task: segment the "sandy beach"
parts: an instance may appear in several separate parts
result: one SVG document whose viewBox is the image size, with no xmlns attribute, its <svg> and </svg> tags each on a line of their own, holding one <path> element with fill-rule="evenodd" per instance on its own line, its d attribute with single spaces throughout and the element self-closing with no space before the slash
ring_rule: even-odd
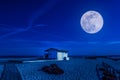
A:
<svg viewBox="0 0 120 80">
<path fill-rule="evenodd" d="M 114 61 L 109 59 L 105 59 L 99 58 L 94 60 L 90 59 L 78 58 L 72 58 L 68 61 L 53 61 L 37 62 L 39 61 L 35 62 L 28 62 L 20 64 L 16 64 L 17 67 L 21 75 L 23 80 L 99 80 L 96 72 L 96 64 L 100 64 L 101 62 L 105 62 L 114 67 L 115 69 L 120 70 L 120 61 Z M 64 74 L 58 75 L 52 74 L 48 74 L 42 71 L 37 71 L 40 69 L 44 66 L 46 65 L 50 65 L 51 64 L 57 64 L 60 68 L 64 70 Z M 1 63 L 0 68 L 0 73 L 1 75 L 3 70 L 3 66 Z"/>
</svg>

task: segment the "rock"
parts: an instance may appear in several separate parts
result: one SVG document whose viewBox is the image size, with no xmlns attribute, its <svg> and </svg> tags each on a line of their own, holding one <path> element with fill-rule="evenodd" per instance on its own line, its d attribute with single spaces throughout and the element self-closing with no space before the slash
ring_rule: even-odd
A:
<svg viewBox="0 0 120 80">
<path fill-rule="evenodd" d="M 63 74 L 65 72 L 55 64 L 51 64 L 50 66 L 44 66 L 41 70 L 49 74 Z"/>
<path fill-rule="evenodd" d="M 52 71 L 49 66 L 44 66 L 41 70 L 49 74 L 52 74 Z"/>
<path fill-rule="evenodd" d="M 59 68 L 56 64 L 52 64 L 50 65 L 52 68 L 53 74 L 63 74 L 65 72 L 63 70 Z"/>
</svg>

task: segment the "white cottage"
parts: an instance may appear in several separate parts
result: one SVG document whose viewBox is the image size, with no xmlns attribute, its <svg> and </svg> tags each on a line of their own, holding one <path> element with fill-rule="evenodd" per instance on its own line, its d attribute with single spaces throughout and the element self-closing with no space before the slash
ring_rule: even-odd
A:
<svg viewBox="0 0 120 80">
<path fill-rule="evenodd" d="M 50 48 L 44 51 L 46 52 L 45 57 L 46 58 L 51 59 L 64 60 L 69 60 L 68 53 L 68 51 L 66 50 L 59 50 L 54 48 Z"/>
</svg>

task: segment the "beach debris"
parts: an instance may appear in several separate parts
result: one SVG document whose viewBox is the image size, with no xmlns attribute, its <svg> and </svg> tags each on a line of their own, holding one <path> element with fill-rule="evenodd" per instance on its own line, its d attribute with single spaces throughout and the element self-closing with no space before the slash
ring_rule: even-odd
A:
<svg viewBox="0 0 120 80">
<path fill-rule="evenodd" d="M 100 80 L 120 80 L 120 72 L 113 67 L 109 65 L 106 63 L 102 62 L 102 64 L 97 64 L 96 67 L 97 75 L 99 79 Z"/>
<path fill-rule="evenodd" d="M 8 60 L 8 63 L 23 63 L 23 61 L 21 60 Z"/>
<path fill-rule="evenodd" d="M 85 56 L 84 58 L 86 59 L 95 60 L 99 58 L 105 58 L 105 59 L 109 57 L 106 56 Z"/>
<path fill-rule="evenodd" d="M 51 64 L 48 66 L 41 67 L 43 68 L 41 70 L 49 74 L 63 74 L 64 72 L 61 68 L 56 65 L 58 64 Z"/>
</svg>

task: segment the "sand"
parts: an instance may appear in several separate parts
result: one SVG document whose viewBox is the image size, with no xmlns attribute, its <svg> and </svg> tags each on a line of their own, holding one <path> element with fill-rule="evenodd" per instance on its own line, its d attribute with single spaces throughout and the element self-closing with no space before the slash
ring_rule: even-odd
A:
<svg viewBox="0 0 120 80">
<path fill-rule="evenodd" d="M 0 65 L 0 78 L 3 70 L 3 65 Z"/>
<path fill-rule="evenodd" d="M 105 62 L 120 70 L 120 64 L 119 62 L 111 61 L 113 60 L 103 59 L 92 60 L 88 59 L 80 59 L 76 58 L 78 59 L 72 59 L 68 61 L 55 61 L 41 62 L 27 63 L 21 64 L 17 64 L 17 66 L 22 76 L 23 80 L 98 80 L 98 78 L 96 72 L 96 64 L 98 64 L 104 61 Z M 44 72 L 40 71 L 37 70 L 40 69 L 44 66 L 47 65 L 52 64 L 55 63 L 61 68 L 65 71 L 65 73 L 61 75 L 48 74 Z"/>
<path fill-rule="evenodd" d="M 57 60 L 53 61 L 55 60 L 49 61 L 44 61 L 38 62 L 40 61 L 34 62 L 29 62 L 20 64 L 16 64 L 17 67 L 20 72 L 21 75 L 23 80 L 98 80 L 98 77 L 96 71 L 96 64 L 100 64 L 100 63 L 104 62 L 110 65 L 115 68 L 115 69 L 120 70 L 120 61 L 115 61 L 108 59 L 101 59 L 101 58 L 93 60 L 89 59 L 79 58 L 72 58 L 68 61 L 55 61 Z M 61 69 L 63 69 L 65 73 L 61 75 L 48 74 L 42 71 L 38 71 L 39 68 L 40 70 L 43 66 L 47 65 L 54 64 L 54 63 L 58 65 Z M 1 76 L 3 69 L 3 64 L 0 64 L 0 76 Z"/>
</svg>

